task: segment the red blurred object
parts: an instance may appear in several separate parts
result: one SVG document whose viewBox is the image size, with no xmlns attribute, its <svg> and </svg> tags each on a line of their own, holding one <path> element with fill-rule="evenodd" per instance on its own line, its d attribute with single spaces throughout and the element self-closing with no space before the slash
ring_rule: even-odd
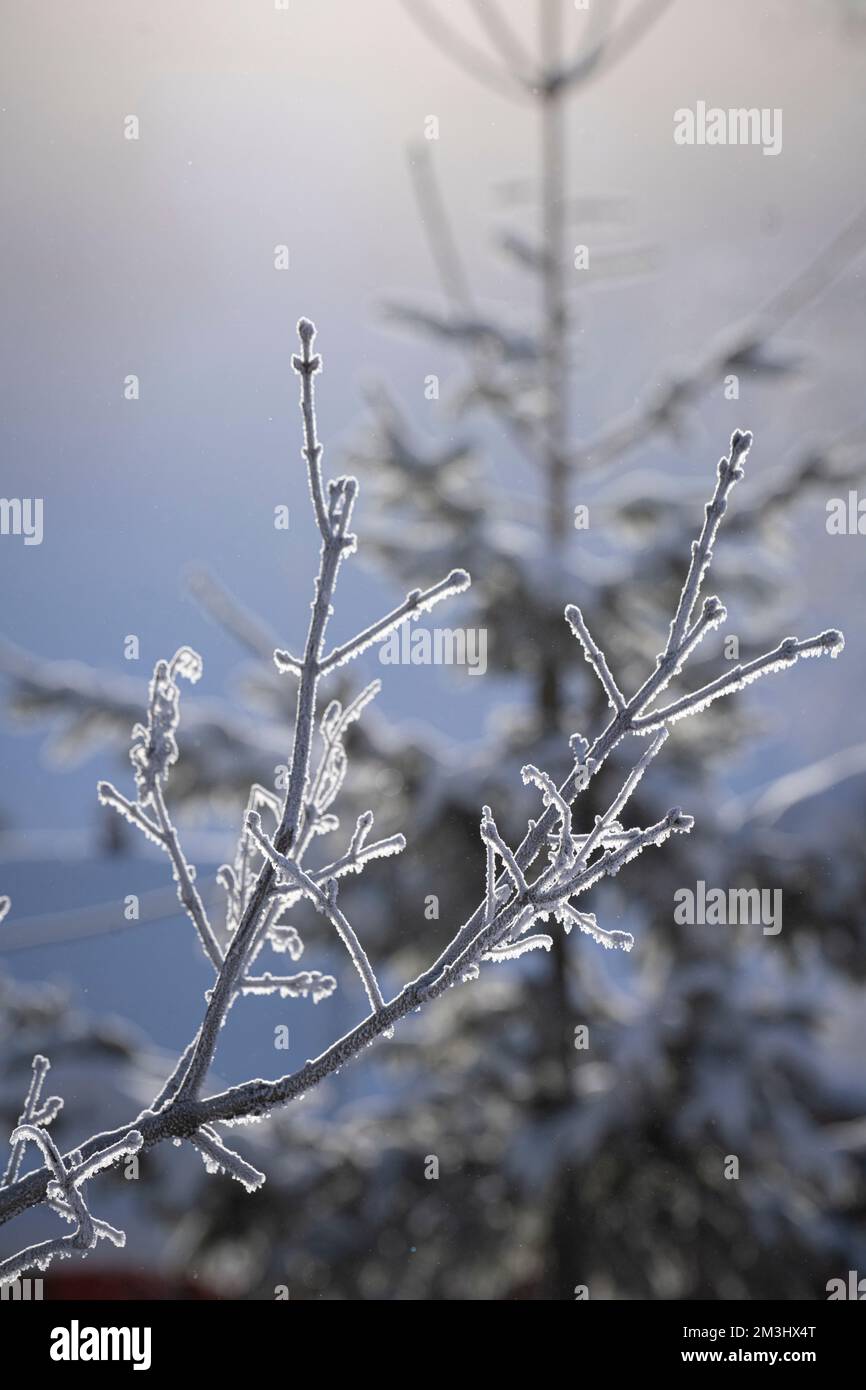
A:
<svg viewBox="0 0 866 1390">
<path fill-rule="evenodd" d="M 99 1270 L 57 1273 L 44 1279 L 44 1299 L 54 1301 L 190 1301 L 218 1300 L 219 1295 L 199 1281 L 183 1277 L 164 1276 L 158 1273 L 136 1272 L 105 1269 Z"/>
</svg>

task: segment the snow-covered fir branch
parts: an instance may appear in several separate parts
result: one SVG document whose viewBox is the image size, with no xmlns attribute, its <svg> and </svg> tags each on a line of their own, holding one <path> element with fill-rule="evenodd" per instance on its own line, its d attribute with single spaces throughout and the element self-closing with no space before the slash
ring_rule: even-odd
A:
<svg viewBox="0 0 866 1390">
<path fill-rule="evenodd" d="M 340 566 L 357 548 L 350 526 L 359 484 L 350 476 L 324 484 L 316 419 L 315 379 L 321 368 L 312 322 L 301 320 L 294 369 L 300 378 L 303 445 L 313 513 L 322 544 L 303 656 L 277 653 L 277 665 L 297 678 L 294 731 L 285 797 L 253 785 L 234 862 L 220 870 L 226 901 L 224 923 L 215 927 L 195 886 L 196 873 L 183 851 L 166 795 L 177 753 L 181 677 L 194 682 L 201 673 L 201 659 L 187 647 L 156 665 L 144 722 L 134 726 L 130 753 L 137 793 L 134 801 L 103 781 L 98 796 L 166 851 L 179 895 L 215 973 L 201 1022 L 156 1099 L 127 1126 L 86 1140 L 74 1152 L 62 1157 L 45 1129 L 60 1101 L 39 1102 L 48 1061 L 38 1056 L 0 1194 L 0 1223 L 42 1202 L 75 1227 L 73 1234 L 41 1243 L 0 1264 L 0 1281 L 14 1279 L 33 1264 L 43 1269 L 53 1257 L 89 1250 L 103 1237 L 122 1244 L 123 1235 L 91 1215 L 81 1191 L 83 1184 L 117 1160 L 170 1138 L 196 1146 L 210 1171 L 223 1170 L 253 1190 L 265 1177 L 224 1144 L 215 1125 L 246 1122 L 306 1093 L 412 1012 L 483 969 L 552 945 L 549 932 L 527 934 L 534 923 L 556 920 L 567 934 L 575 926 L 604 947 L 631 949 L 631 936 L 599 927 L 594 915 L 576 906 L 578 897 L 645 851 L 692 827 L 692 819 L 677 806 L 652 825 L 626 827 L 621 819 L 639 782 L 667 739 L 669 726 L 757 678 L 786 668 L 803 656 L 840 653 L 844 639 L 834 630 L 803 641 L 789 638 L 767 653 L 659 709 L 654 704 L 704 636 L 725 619 L 720 601 L 709 598 L 693 619 L 731 490 L 742 475 L 752 436 L 736 430 L 692 551 L 665 647 L 636 693 L 627 699 L 578 609 L 569 605 L 564 615 L 604 690 L 612 717 L 591 744 L 576 733 L 570 741 L 575 764 L 561 785 L 532 763 L 523 768 L 523 781 L 537 789 L 542 807 L 518 847 L 508 846 L 488 805 L 483 808 L 480 830 L 486 876 L 482 901 L 430 967 L 386 1002 L 364 946 L 337 901 L 338 877 L 404 848 L 402 835 L 367 844 L 374 814 L 359 816 L 344 853 L 320 869 L 305 866 L 304 857 L 317 838 L 339 828 L 330 810 L 346 772 L 345 731 L 379 688 L 371 685 L 346 709 L 333 700 L 318 714 L 319 683 L 333 668 L 420 612 L 469 585 L 469 574 L 457 570 L 425 591 L 415 590 L 390 613 L 323 657 Z M 266 948 L 298 960 L 304 946 L 296 929 L 281 920 L 284 910 L 304 898 L 328 918 L 341 938 L 366 989 L 371 1011 L 352 1030 L 294 1073 L 270 1081 L 252 1080 L 209 1097 L 202 1092 L 229 1012 L 238 998 L 279 992 L 285 997 L 327 998 L 337 982 L 317 972 L 253 973 L 253 966 Z M 606 812 L 581 834 L 573 829 L 575 802 L 623 739 L 652 732 L 650 745 L 642 742 Z M 39 1148 L 44 1164 L 21 1179 L 18 1175 L 26 1143 Z M 318 726 L 322 755 L 314 771 L 313 744 Z"/>
</svg>

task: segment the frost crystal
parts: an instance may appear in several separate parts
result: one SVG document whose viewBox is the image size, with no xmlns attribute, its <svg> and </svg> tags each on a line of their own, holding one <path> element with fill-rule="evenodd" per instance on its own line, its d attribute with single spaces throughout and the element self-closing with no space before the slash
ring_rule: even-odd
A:
<svg viewBox="0 0 866 1390">
<path fill-rule="evenodd" d="M 147 803 L 151 798 L 158 783 L 164 779 L 178 755 L 175 733 L 179 722 L 179 690 L 176 679 L 180 676 L 193 683 L 198 681 L 202 673 L 202 662 L 200 657 L 188 647 L 181 647 L 170 662 L 161 661 L 157 663 L 149 688 L 147 724 L 135 724 L 133 729 L 130 756 L 141 802 Z"/>
</svg>

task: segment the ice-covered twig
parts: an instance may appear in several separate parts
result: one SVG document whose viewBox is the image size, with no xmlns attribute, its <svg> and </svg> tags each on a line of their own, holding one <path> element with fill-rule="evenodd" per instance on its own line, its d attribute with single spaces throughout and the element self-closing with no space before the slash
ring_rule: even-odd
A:
<svg viewBox="0 0 866 1390">
<path fill-rule="evenodd" d="M 204 950 L 216 970 L 220 970 L 222 954 L 209 921 L 206 910 L 194 882 L 194 872 L 185 857 L 175 828 L 168 814 L 161 786 L 156 783 L 152 795 L 152 803 L 156 811 L 163 843 L 171 861 L 179 899 L 195 927 Z"/>
<path fill-rule="evenodd" d="M 648 847 L 661 845 L 673 833 L 688 833 L 693 827 L 693 817 L 685 814 L 677 807 L 670 810 L 661 820 L 646 828 L 635 830 L 624 836 L 617 846 L 608 849 L 596 860 L 564 883 L 560 883 L 535 895 L 535 903 L 542 908 L 549 908 L 565 900 L 569 897 L 585 891 L 606 875 L 613 876 L 627 863 Z"/>
<path fill-rule="evenodd" d="M 45 1127 L 53 1120 L 62 1108 L 63 1103 L 60 1097 L 50 1097 L 44 1104 L 40 1105 L 41 1093 L 45 1078 L 50 1068 L 50 1062 L 47 1057 L 38 1054 L 33 1057 L 31 1080 L 17 1127 L 19 1132 L 28 1125 Z M 17 1180 L 26 1144 L 26 1137 L 23 1136 L 11 1144 L 10 1156 L 6 1169 L 0 1182 L 0 1188 L 8 1186 Z"/>
<path fill-rule="evenodd" d="M 363 845 L 357 849 L 351 847 L 343 856 L 310 875 L 315 883 L 320 884 L 330 878 L 338 878 L 348 873 L 357 872 L 368 862 L 374 859 L 390 856 L 402 852 L 406 846 L 405 837 L 399 832 L 372 843 Z"/>
<path fill-rule="evenodd" d="M 800 659 L 828 654 L 836 658 L 844 647 L 844 637 L 838 630 L 830 629 L 812 638 L 800 641 L 792 637 L 784 639 L 779 646 L 748 663 L 738 665 L 692 694 L 684 696 L 659 710 L 634 718 L 631 728 L 637 733 L 647 733 L 671 724 L 688 715 L 700 712 L 716 699 L 740 690 L 753 681 L 766 675 L 775 673 L 793 665 Z"/>
<path fill-rule="evenodd" d="M 81 1157 L 65 1175 L 65 1187 L 77 1189 L 83 1183 L 87 1181 L 122 1158 L 138 1153 L 143 1143 L 141 1134 L 133 1130 L 123 1138 L 106 1144 L 95 1153 Z"/>
<path fill-rule="evenodd" d="M 496 852 L 494 844 L 491 838 L 487 837 L 484 841 L 485 847 L 485 903 L 484 926 L 490 928 L 496 914 Z"/>
<path fill-rule="evenodd" d="M 550 950 L 553 945 L 553 938 L 546 934 L 537 934 L 530 937 L 507 941 L 501 945 L 492 947 L 482 955 L 481 960 L 488 962 L 504 962 L 518 959 L 523 955 L 535 949 Z"/>
<path fill-rule="evenodd" d="M 606 833 L 625 807 L 650 763 L 660 750 L 667 738 L 667 733 L 664 729 L 639 759 L 626 778 L 604 815 L 596 818 L 595 826 L 586 837 L 577 856 L 577 863 L 585 863 Z"/>
<path fill-rule="evenodd" d="M 453 571 L 444 579 L 426 590 L 414 590 L 409 593 L 403 603 L 348 642 L 333 649 L 319 664 L 320 671 L 324 672 L 357 656 L 374 643 L 381 640 L 407 620 L 418 616 L 423 612 L 428 611 L 440 601 L 454 596 L 467 588 L 471 582 L 468 572 L 459 569 Z"/>
<path fill-rule="evenodd" d="M 672 669 L 672 675 L 676 675 L 694 650 L 707 634 L 722 624 L 727 619 L 727 611 L 716 595 L 704 599 L 701 614 L 687 630 L 678 649 Z"/>
<path fill-rule="evenodd" d="M 142 830 L 148 838 L 159 845 L 164 846 L 163 834 L 159 826 L 146 814 L 138 803 L 134 803 L 125 798 L 110 782 L 102 780 L 97 785 L 97 795 L 101 804 L 112 807 L 132 824 Z"/>
<path fill-rule="evenodd" d="M 200 679 L 202 669 L 201 658 L 188 647 L 181 647 L 169 662 L 162 660 L 157 663 L 149 688 L 147 723 L 134 726 L 130 751 L 130 758 L 139 792 L 139 805 L 145 808 L 151 800 L 154 788 L 166 779 L 170 768 L 177 759 L 178 751 L 175 735 L 179 721 L 179 690 L 177 679 L 182 676 L 193 684 Z"/>
<path fill-rule="evenodd" d="M 304 971 L 292 976 L 274 976 L 267 972 L 260 976 L 245 976 L 241 983 L 241 991 L 246 994 L 270 995 L 278 992 L 282 998 L 301 998 L 310 994 L 315 1004 L 331 995 L 338 985 L 335 977 L 316 971 L 308 972 Z"/>
<path fill-rule="evenodd" d="M 565 612 L 566 618 L 575 636 L 583 647 L 587 662 L 591 665 L 604 689 L 611 707 L 617 712 L 625 708 L 625 700 L 610 671 L 604 654 L 591 637 L 580 609 L 575 605 L 567 605 Z"/>
<path fill-rule="evenodd" d="M 123 1137 L 97 1149 L 69 1167 L 48 1133 L 36 1123 L 26 1123 L 17 1127 L 12 1136 L 13 1145 L 34 1142 L 42 1153 L 47 1171 L 45 1197 L 51 1207 L 65 1220 L 75 1222 L 76 1230 L 70 1235 L 41 1242 L 0 1263 L 0 1285 L 16 1280 L 24 1271 L 34 1266 L 44 1271 L 54 1258 L 69 1256 L 75 1251 L 85 1252 L 93 1248 L 99 1239 L 106 1238 L 116 1245 L 124 1245 L 125 1235 L 107 1223 L 92 1216 L 80 1188 L 93 1176 L 124 1157 L 137 1154 L 144 1141 L 140 1132 L 132 1130 Z"/>
<path fill-rule="evenodd" d="M 98 782 L 97 792 L 100 802 L 116 810 L 167 852 L 172 863 L 179 899 L 193 922 L 205 952 L 216 970 L 220 967 L 221 953 L 201 899 L 194 885 L 194 872 L 185 857 L 165 803 L 164 786 L 178 754 L 176 734 L 180 718 L 180 694 L 178 680 L 181 676 L 191 683 L 198 682 L 202 673 L 202 658 L 189 647 L 181 647 L 170 661 L 158 660 L 149 688 L 147 723 L 133 728 L 130 758 L 138 791 L 138 800 L 132 803 L 109 782 Z"/>
<path fill-rule="evenodd" d="M 492 847 L 502 860 L 506 871 L 512 882 L 515 891 L 518 897 L 525 897 L 528 891 L 528 887 L 523 874 L 511 850 L 500 835 L 489 807 L 485 805 L 482 809 L 482 819 L 480 829 L 482 838 L 486 845 Z"/>
<path fill-rule="evenodd" d="M 321 462 L 323 449 L 317 438 L 313 378 L 321 368 L 321 357 L 311 351 L 315 336 L 315 326 L 309 321 L 303 319 L 298 322 L 298 331 L 302 352 L 292 357 L 292 366 L 301 379 L 301 405 L 304 434 L 302 453 L 307 463 L 309 485 L 317 523 L 323 542 L 328 543 L 332 536 L 332 529 L 326 511 L 323 493 Z"/>
<path fill-rule="evenodd" d="M 735 483 L 745 475 L 740 463 L 747 455 L 752 443 L 752 435 L 736 429 L 731 438 L 729 454 L 719 462 L 716 487 L 711 501 L 707 504 L 704 524 L 698 540 L 693 543 L 690 564 L 670 630 L 665 656 L 669 657 L 679 651 L 704 579 L 712 558 L 712 549 L 719 527 L 727 509 L 728 499 Z"/>
<path fill-rule="evenodd" d="M 194 871 L 185 858 L 176 830 L 167 810 L 161 781 L 154 779 L 149 792 L 148 801 L 156 815 L 156 822 L 147 815 L 141 804 L 128 801 L 111 783 L 104 781 L 98 783 L 98 797 L 101 803 L 112 807 L 138 827 L 167 853 L 172 863 L 178 898 L 196 929 L 204 951 L 217 971 L 221 961 L 221 952 L 202 901 L 194 882 Z"/>
<path fill-rule="evenodd" d="M 278 851 L 273 843 L 262 831 L 260 818 L 254 811 L 247 816 L 247 827 L 272 865 L 294 885 L 298 887 L 332 923 L 340 936 L 363 982 L 371 1006 L 376 1012 L 384 1007 L 384 1000 L 371 964 L 355 932 L 336 903 L 337 884 L 335 879 L 328 880 L 325 888 L 320 887 L 298 864 Z"/>
<path fill-rule="evenodd" d="M 224 1172 L 242 1184 L 248 1192 L 254 1191 L 265 1183 L 265 1175 L 250 1164 L 234 1151 L 227 1147 L 213 1128 L 209 1126 L 203 1126 L 191 1138 L 190 1142 L 201 1152 L 208 1173 Z"/>
<path fill-rule="evenodd" d="M 570 932 L 573 925 L 577 926 L 579 930 L 589 935 L 597 942 L 608 949 L 621 949 L 629 953 L 635 944 L 633 934 L 616 930 L 609 931 L 599 927 L 595 914 L 579 912 L 571 903 L 566 902 L 561 904 L 556 911 L 566 933 Z"/>
<path fill-rule="evenodd" d="M 329 703 L 320 721 L 320 733 L 323 745 L 323 750 L 317 771 L 305 796 L 302 833 L 293 856 L 297 862 L 301 861 L 313 837 L 337 826 L 324 815 L 339 793 L 348 767 L 345 739 L 349 726 L 359 718 L 366 707 L 381 689 L 381 681 L 375 680 L 369 684 L 344 708 L 337 699 Z"/>
<path fill-rule="evenodd" d="M 194 1038 L 185 1048 L 173 1070 L 161 1090 L 151 1104 L 150 1108 L 155 1114 L 173 1101 L 180 1088 L 193 1053 L 196 1039 Z"/>
<path fill-rule="evenodd" d="M 274 662 L 280 672 L 289 672 L 298 676 L 302 673 L 303 667 L 303 661 L 291 653 L 284 649 L 275 649 L 272 654 Z"/>
<path fill-rule="evenodd" d="M 557 837 L 558 845 L 555 863 L 562 867 L 572 859 L 575 847 L 572 832 L 572 810 L 570 804 L 564 800 L 551 777 L 530 763 L 521 769 L 521 776 L 524 784 L 534 784 L 542 794 L 544 805 L 553 807 L 558 811 L 560 818 L 560 825 Z"/>
</svg>

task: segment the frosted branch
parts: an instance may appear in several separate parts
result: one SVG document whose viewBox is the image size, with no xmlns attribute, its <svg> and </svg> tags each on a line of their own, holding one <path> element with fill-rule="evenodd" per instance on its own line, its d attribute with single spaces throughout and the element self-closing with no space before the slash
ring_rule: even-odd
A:
<svg viewBox="0 0 866 1390">
<path fill-rule="evenodd" d="M 553 944 L 553 939 L 547 934 L 537 934 L 530 937 L 525 937 L 517 941 L 510 941 L 498 946 L 493 947 L 482 955 L 481 960 L 488 962 L 504 962 L 518 959 L 525 954 L 539 948 L 549 951 Z"/>
<path fill-rule="evenodd" d="M 415 589 L 409 593 L 403 603 L 348 642 L 332 650 L 321 662 L 319 668 L 322 673 L 353 658 L 387 635 L 409 619 L 418 617 L 422 612 L 429 611 L 439 602 L 465 590 L 472 583 L 469 574 L 464 570 L 455 569 L 439 583 L 424 591 Z"/>
<path fill-rule="evenodd" d="M 172 1101 L 179 1091 L 194 1050 L 196 1039 L 194 1038 L 186 1047 L 163 1087 L 152 1103 L 150 1109 L 154 1112 L 158 1112 Z"/>
<path fill-rule="evenodd" d="M 485 805 L 482 809 L 482 819 L 480 829 L 482 838 L 486 844 L 492 847 L 502 860 L 508 874 L 519 897 L 525 896 L 528 891 L 528 885 L 511 849 L 506 844 L 500 835 L 489 807 Z"/>
<path fill-rule="evenodd" d="M 300 676 L 303 670 L 303 661 L 286 650 L 280 649 L 276 649 L 273 653 L 273 660 L 278 670 L 282 672 L 289 672 L 295 675 Z"/>
<path fill-rule="evenodd" d="M 168 776 L 169 769 L 177 759 L 178 751 L 175 735 L 179 721 L 179 696 L 178 677 L 182 677 L 195 684 L 202 675 L 202 659 L 189 647 L 181 647 L 169 662 L 162 660 L 157 663 L 149 686 L 147 723 L 135 725 L 132 732 L 130 758 L 139 792 L 139 803 L 144 807 L 151 799 L 154 788 Z"/>
<path fill-rule="evenodd" d="M 262 831 L 259 816 L 253 812 L 247 816 L 247 826 L 264 853 L 277 870 L 302 891 L 332 923 L 340 936 L 363 982 L 371 1007 L 378 1013 L 384 1006 L 384 1000 L 370 962 L 352 927 L 338 906 L 336 901 L 337 885 L 334 879 L 329 880 L 324 890 L 295 862 L 278 851 L 275 846 Z"/>
<path fill-rule="evenodd" d="M 626 835 L 618 847 L 606 850 L 600 857 L 567 882 L 562 883 L 535 895 L 534 902 L 540 908 L 551 907 L 578 893 L 584 892 L 605 876 L 615 876 L 625 864 L 649 847 L 661 845 L 673 833 L 688 833 L 693 827 L 693 818 L 683 813 L 680 808 L 672 808 L 662 820 L 644 829 L 633 831 Z"/>
<path fill-rule="evenodd" d="M 206 1170 L 210 1173 L 224 1172 L 242 1184 L 248 1193 L 262 1186 L 266 1180 L 265 1175 L 255 1168 L 234 1151 L 225 1146 L 218 1134 L 209 1126 L 204 1126 L 193 1135 L 190 1141 L 202 1154 Z"/>
<path fill-rule="evenodd" d="M 485 847 L 485 902 L 484 925 L 489 929 L 496 915 L 496 851 L 492 841 L 489 837 L 484 841 Z"/>
<path fill-rule="evenodd" d="M 301 319 L 298 324 L 298 332 L 301 345 L 301 353 L 292 357 L 292 367 L 301 379 L 301 393 L 300 402 L 303 421 L 304 443 L 302 454 L 307 464 L 309 485 L 317 524 L 323 541 L 327 543 L 331 538 L 331 529 L 324 502 L 321 466 L 323 449 L 317 438 L 313 378 L 321 368 L 321 357 L 311 351 L 315 337 L 315 327 L 309 320 Z"/>
<path fill-rule="evenodd" d="M 33 1057 L 31 1078 L 23 1109 L 18 1121 L 18 1131 L 30 1125 L 45 1127 L 53 1120 L 62 1108 L 63 1103 L 61 1097 L 50 1097 L 44 1104 L 40 1105 L 41 1093 L 45 1078 L 50 1068 L 50 1061 L 44 1056 L 38 1054 Z M 12 1142 L 9 1160 L 0 1185 L 0 1189 L 17 1181 L 26 1144 L 26 1136 L 22 1135 L 17 1141 Z"/>
<path fill-rule="evenodd" d="M 594 941 L 608 949 L 621 949 L 629 953 L 635 944 L 633 934 L 616 930 L 610 931 L 599 927 L 595 914 L 579 912 L 571 903 L 564 902 L 556 909 L 556 913 L 567 935 L 575 925 L 583 932 L 591 936 Z"/>
<path fill-rule="evenodd" d="M 77 1187 L 108 1167 L 112 1166 L 122 1158 L 134 1155 L 141 1149 L 143 1141 L 141 1134 L 133 1130 L 123 1138 L 107 1145 L 94 1154 L 84 1159 L 70 1170 L 66 1176 L 67 1185 Z"/>
<path fill-rule="evenodd" d="M 63 1220 L 75 1223 L 76 1229 L 72 1234 L 38 1243 L 0 1263 L 0 1285 L 13 1281 L 28 1269 L 34 1267 L 44 1271 L 55 1257 L 68 1257 L 75 1251 L 85 1252 L 94 1248 L 99 1239 L 106 1238 L 120 1247 L 125 1243 L 125 1234 L 91 1215 L 80 1189 L 90 1177 L 124 1157 L 137 1153 L 144 1143 L 141 1133 L 133 1130 L 120 1139 L 99 1148 L 69 1169 L 46 1130 L 30 1123 L 19 1126 L 12 1134 L 13 1144 L 34 1142 L 41 1151 L 50 1177 L 46 1177 L 45 1200 Z"/>
<path fill-rule="evenodd" d="M 164 838 L 159 826 L 148 817 L 139 804 L 131 802 L 125 797 L 108 781 L 100 781 L 97 785 L 97 794 L 100 804 L 110 806 L 131 823 L 143 831 L 146 837 L 164 848 Z"/>
<path fill-rule="evenodd" d="M 245 976 L 241 983 L 241 989 L 244 994 L 270 995 L 277 993 L 283 998 L 301 998 L 311 995 L 315 1004 L 329 997 L 337 987 L 337 980 L 332 976 L 323 974 L 317 971 L 299 973 L 291 976 L 274 976 L 267 972 L 259 976 Z"/>
<path fill-rule="evenodd" d="M 596 818 L 595 826 L 583 842 L 578 857 L 578 862 L 586 862 L 595 848 L 627 804 L 650 763 L 660 750 L 667 738 L 667 733 L 664 729 L 639 759 L 626 778 L 604 815 Z"/>
<path fill-rule="evenodd" d="M 406 841 L 402 833 L 397 833 L 365 846 L 356 852 L 350 848 L 347 853 L 320 870 L 313 871 L 310 875 L 314 882 L 320 885 L 329 878 L 339 878 L 348 873 L 359 872 L 366 863 L 375 859 L 391 856 L 402 852 L 406 846 Z"/>
<path fill-rule="evenodd" d="M 177 896 L 196 929 L 203 948 L 215 969 L 219 970 L 222 959 L 222 954 L 211 926 L 203 903 L 194 882 L 194 871 L 188 863 L 182 850 L 177 832 L 168 814 L 161 786 L 157 782 L 153 789 L 151 801 L 156 811 L 163 845 L 170 858 L 177 887 Z"/>
<path fill-rule="evenodd" d="M 604 689 L 611 707 L 618 712 L 625 708 L 625 700 L 610 671 L 604 654 L 591 637 L 580 610 L 576 605 L 568 605 L 565 611 L 565 615 L 575 637 L 581 642 L 587 662 L 591 665 Z"/>
<path fill-rule="evenodd" d="M 635 733 L 647 733 L 675 722 L 688 715 L 701 712 L 717 699 L 741 690 L 756 679 L 781 671 L 793 665 L 802 658 L 815 657 L 827 654 L 834 658 L 844 649 L 844 638 L 838 630 L 830 630 L 802 641 L 787 637 L 778 647 L 746 664 L 737 666 L 692 694 L 687 695 L 655 712 L 633 719 L 631 727 Z"/>
<path fill-rule="evenodd" d="M 665 655 L 677 653 L 688 625 L 704 579 L 712 558 L 712 548 L 721 522 L 725 514 L 730 493 L 736 483 L 745 474 L 742 465 L 752 444 L 752 434 L 737 429 L 731 437 L 729 454 L 719 461 L 717 482 L 712 499 L 707 505 L 704 524 L 698 540 L 692 544 L 691 560 L 671 627 Z"/>
</svg>

